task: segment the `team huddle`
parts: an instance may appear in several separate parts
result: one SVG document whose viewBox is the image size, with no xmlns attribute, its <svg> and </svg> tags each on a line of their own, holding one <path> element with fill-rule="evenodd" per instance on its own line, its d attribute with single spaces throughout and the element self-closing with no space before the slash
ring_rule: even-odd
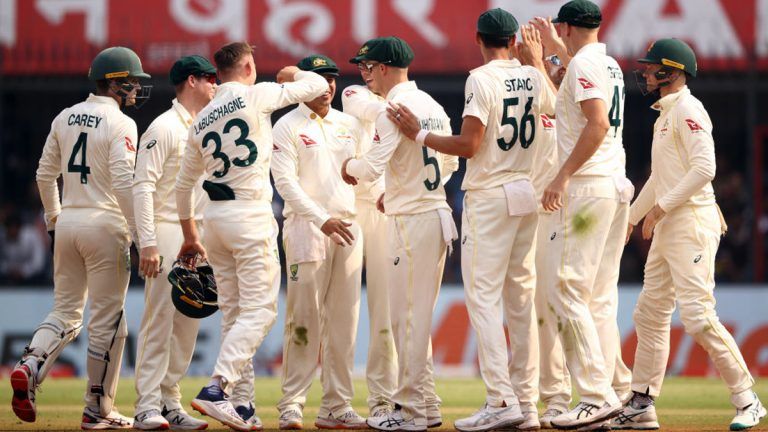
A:
<svg viewBox="0 0 768 432">
<path fill-rule="evenodd" d="M 54 247 L 54 308 L 38 328 L 11 375 L 13 411 L 23 421 L 36 421 L 35 393 L 63 348 L 80 333 L 86 297 L 89 301 L 87 377 L 82 429 L 206 429 L 208 424 L 183 410 L 179 385 L 192 358 L 200 317 L 221 309 L 221 345 L 211 378 L 190 404 L 195 410 L 241 432 L 264 429 L 255 409 L 253 357 L 276 320 L 281 273 L 270 177 L 285 203 L 283 232 L 287 282 L 279 429 L 303 429 L 303 408 L 320 358 L 322 395 L 316 428 L 421 431 L 442 425 L 441 400 L 436 393 L 430 331 L 446 258 L 459 238 L 466 306 L 476 335 L 480 373 L 487 391 L 482 409 L 453 423 L 458 431 L 562 429 L 595 430 L 660 428 L 653 401 L 659 396 L 669 353 L 671 315 L 677 304 L 686 330 L 709 354 L 731 394 L 736 412 L 730 430 L 749 429 L 766 415 L 738 346 L 714 313 L 714 256 L 726 226 L 714 197 L 715 158 L 711 119 L 685 83 L 697 73 L 695 53 L 680 39 L 661 39 L 650 45 L 637 78 L 642 92 L 658 92 L 649 178 L 631 206 L 635 188 L 626 177 L 622 138 L 625 90 L 623 71 L 598 40 L 602 11 L 588 0 L 572 0 L 561 7 L 555 19 L 536 18 L 522 28 L 512 14 L 498 7 L 479 15 L 475 38 L 484 61 L 466 79 L 461 132 L 454 136 L 445 109 L 407 77 L 414 54 L 406 41 L 393 36 L 368 40 L 351 59 L 365 83 L 341 90 L 342 112 L 331 107 L 339 69 L 333 59 L 317 53 L 279 71 L 276 82 L 257 82 L 252 46 L 237 41 L 214 53 L 214 64 L 198 55 L 180 57 L 169 73 L 177 97 L 139 138 L 135 122 L 120 110 L 146 102 L 150 90 L 138 56 L 127 47 L 108 48 L 95 57 L 89 73 L 97 92 L 55 117 L 38 166 L 37 181 Z M 625 241 L 642 220 L 642 237 L 652 240 L 641 294 L 634 311 L 638 343 L 632 372 L 622 362 L 617 316 L 619 266 Z M 123 416 L 113 407 L 128 328 L 123 308 L 128 282 L 132 241 L 140 252 L 139 272 L 145 279 L 145 305 L 137 346 L 135 418 Z M 370 336 L 366 371 L 369 415 L 363 418 L 352 407 L 354 350 L 365 264 Z M 461 233 L 457 231 L 443 187 L 459 167 L 459 156 L 467 159 Z M 169 294 L 190 281 L 218 295 L 214 305 Z M 272 127 L 272 112 L 298 103 Z M 571 409 L 571 382 L 581 400 Z M 63 176 L 62 200 L 56 183 Z"/>
</svg>

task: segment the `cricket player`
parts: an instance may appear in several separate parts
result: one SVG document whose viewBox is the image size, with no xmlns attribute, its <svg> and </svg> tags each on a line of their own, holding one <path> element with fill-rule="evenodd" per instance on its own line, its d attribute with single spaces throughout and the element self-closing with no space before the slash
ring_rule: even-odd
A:
<svg viewBox="0 0 768 432">
<path fill-rule="evenodd" d="M 239 431 L 259 430 L 263 427 L 250 403 L 253 399 L 252 357 L 276 319 L 277 307 L 279 264 L 277 253 L 277 225 L 271 209 L 272 190 L 269 178 L 269 168 L 273 146 L 270 116 L 273 111 L 291 104 L 314 99 L 328 90 L 328 84 L 323 77 L 312 72 L 299 71 L 295 66 L 284 67 L 276 77 L 282 84 L 267 82 L 256 84 L 256 69 L 251 46 L 243 42 L 236 42 L 224 46 L 213 55 L 221 83 L 214 98 L 194 119 L 176 185 L 178 211 L 184 238 L 178 257 L 200 256 L 207 258 L 214 270 L 218 288 L 218 301 L 222 314 L 222 344 L 211 379 L 192 402 L 193 408 Z M 201 243 L 194 219 L 192 192 L 198 179 L 204 174 L 203 187 L 211 201 L 205 210 L 205 243 L 208 253 Z M 250 390 L 248 405 L 238 390 L 242 385 Z"/>
<path fill-rule="evenodd" d="M 340 174 L 340 167 L 345 160 L 354 156 L 362 131 L 360 123 L 352 117 L 330 107 L 335 93 L 338 68 L 334 61 L 324 55 L 311 55 L 298 62 L 299 69 L 323 75 L 329 84 L 328 90 L 316 99 L 303 103 L 280 119 L 275 126 L 272 171 L 276 188 L 285 201 L 285 219 L 283 235 L 288 268 L 287 306 L 283 348 L 283 367 L 281 381 L 283 396 L 278 403 L 280 429 L 303 428 L 302 413 L 315 372 L 319 355 L 322 371 L 321 378 L 323 394 L 315 426 L 322 429 L 366 429 L 365 419 L 357 414 L 351 406 L 353 391 L 352 374 L 360 297 L 362 264 L 362 237 L 360 227 L 355 221 L 355 194 L 352 186 L 345 183 Z"/>
<path fill-rule="evenodd" d="M 369 327 L 369 340 L 366 369 L 366 379 L 368 390 L 367 400 L 370 417 L 380 417 L 390 412 L 393 407 L 391 399 L 396 387 L 397 373 L 397 362 L 390 320 L 389 294 L 387 289 L 388 267 L 390 262 L 387 249 L 388 236 L 387 231 L 388 219 L 383 210 L 384 175 L 373 181 L 359 181 L 354 187 L 355 195 L 356 221 L 360 227 L 363 235 L 363 252 L 365 268 Z M 358 143 L 356 156 L 360 157 L 369 151 L 371 147 L 379 145 L 380 140 L 375 128 L 376 117 L 386 102 L 379 96 L 370 91 L 366 86 L 352 85 L 342 91 L 341 98 L 344 112 L 354 116 L 360 121 L 363 132 L 363 136 Z M 436 424 L 439 417 L 439 408 L 430 405 L 427 409 L 428 419 L 432 418 L 431 424 Z"/>
<path fill-rule="evenodd" d="M 447 158 L 423 146 L 415 146 L 387 117 L 386 110 L 383 106 L 376 119 L 376 129 L 381 141 L 364 155 L 344 162 L 341 171 L 346 182 L 375 180 L 386 171 L 383 206 L 389 218 L 389 248 L 391 263 L 388 280 L 392 329 L 398 361 L 398 385 L 391 399 L 397 408 L 384 416 L 368 417 L 367 425 L 382 430 L 426 430 L 430 423 L 435 425 L 442 422 L 438 408 L 440 401 L 435 393 L 431 361 L 431 319 L 441 282 L 447 248 L 456 237 L 456 229 L 445 196 L 442 178 L 457 169 L 458 161 L 456 157 Z M 384 37 L 367 41 L 350 61 L 366 71 L 363 75 L 370 89 L 392 103 L 403 103 L 410 106 L 425 128 L 443 135 L 450 135 L 450 121 L 440 105 L 408 79 L 408 68 L 414 57 L 409 44 L 396 37 Z"/>
<path fill-rule="evenodd" d="M 110 47 L 99 53 L 92 62 L 88 77 L 96 83 L 96 94 L 90 94 L 85 101 L 64 110 L 54 119 L 42 153 L 37 173 L 37 182 L 45 212 L 47 229 L 57 237 L 54 246 L 54 307 L 35 332 L 21 359 L 11 373 L 10 380 L 14 392 L 12 402 L 13 411 L 23 421 L 34 422 L 36 418 L 35 393 L 66 345 L 76 338 L 81 329 L 85 302 L 89 298 L 88 353 L 86 370 L 88 381 L 81 427 L 85 429 L 127 429 L 132 427 L 132 419 L 120 415 L 113 407 L 127 332 L 124 303 L 130 272 L 129 246 L 135 230 L 132 201 L 133 171 L 137 139 L 136 123 L 120 111 L 123 107 L 135 105 L 148 97 L 149 88 L 142 88 L 138 80 L 151 78 L 143 72 L 140 58 L 130 48 Z M 60 204 L 57 180 L 60 174 L 63 178 L 63 198 Z"/>
<path fill-rule="evenodd" d="M 545 211 L 555 212 L 547 229 L 550 234 L 546 265 L 538 272 L 556 274 L 556 284 L 545 284 L 549 289 L 548 297 L 555 310 L 568 369 L 581 399 L 575 408 L 552 419 L 551 424 L 557 428 L 572 428 L 598 426 L 618 414 L 621 408 L 620 400 L 612 386 L 620 345 L 616 319 L 618 296 L 616 285 L 628 214 L 628 203 L 635 191 L 625 176 L 625 155 L 622 142 L 624 84 L 622 72 L 615 60 L 606 55 L 606 47 L 597 40 L 602 16 L 599 7 L 588 0 L 573 0 L 563 5 L 553 22 L 571 58 L 558 93 L 556 108 L 559 170 L 543 193 L 542 202 Z"/>
<path fill-rule="evenodd" d="M 172 288 L 162 269 L 170 269 L 183 240 L 176 207 L 174 188 L 188 138 L 188 129 L 197 113 L 213 98 L 216 87 L 216 69 L 206 58 L 195 55 L 183 57 L 176 61 L 170 71 L 170 82 L 175 88 L 176 98 L 171 102 L 171 107 L 152 122 L 141 138 L 138 151 L 133 189 L 137 228 L 141 244 L 139 272 L 145 277 L 145 307 L 139 333 L 135 372 L 137 398 L 135 408 L 134 428 L 146 430 L 169 429 L 204 429 L 208 424 L 187 414 L 181 404 L 180 379 L 184 376 L 192 358 L 200 320 L 187 317 L 175 309 L 169 294 Z M 195 191 L 196 215 L 199 219 L 209 198 L 199 187 Z"/>
<path fill-rule="evenodd" d="M 644 273 L 643 287 L 634 312 L 638 343 L 635 355 L 632 384 L 633 397 L 614 421 L 614 427 L 621 429 L 658 429 L 659 425 L 654 406 L 654 399 L 659 396 L 668 359 L 671 317 L 677 302 L 681 320 L 687 333 L 705 349 L 731 393 L 731 401 L 737 412 L 730 425 L 730 430 L 744 430 L 757 425 L 767 412 L 752 389 L 754 381 L 733 338 L 719 320 L 715 310 L 714 287 L 715 256 L 721 237 L 727 228 L 717 205 L 711 183 L 716 171 L 712 123 L 702 103 L 692 95 L 685 83 L 697 73 L 696 57 L 692 49 L 684 42 L 677 39 L 661 39 L 653 43 L 640 62 L 646 65 L 639 83 L 644 93 L 658 91 L 660 99 L 651 107 L 660 112 L 654 128 L 651 156 L 651 175 L 630 209 L 629 232 L 643 219 L 642 234 L 644 239 L 652 239 Z"/>
<path fill-rule="evenodd" d="M 521 65 L 514 48 L 519 25 L 514 16 L 501 8 L 485 11 L 478 19 L 476 38 L 485 64 L 472 70 L 466 84 L 462 131 L 459 136 L 439 136 L 422 129 L 406 105 L 392 111 L 394 119 L 406 136 L 439 152 L 467 157 L 467 170 L 462 187 L 465 191 L 462 231 L 462 270 L 468 312 L 477 337 L 481 375 L 486 385 L 487 394 L 485 406 L 469 417 L 457 420 L 454 426 L 461 431 L 482 431 L 510 427 L 526 430 L 540 428 L 536 406 L 538 398 L 538 351 L 534 305 L 535 278 L 534 271 L 534 241 L 537 217 L 536 195 L 530 179 L 535 148 L 530 148 L 537 134 L 538 120 L 541 114 L 554 112 L 554 88 L 547 78 L 542 59 L 541 43 L 533 29 L 523 28 L 524 50 L 531 50 L 535 67 Z M 509 359 L 501 307 L 509 326 L 512 357 Z"/>
</svg>

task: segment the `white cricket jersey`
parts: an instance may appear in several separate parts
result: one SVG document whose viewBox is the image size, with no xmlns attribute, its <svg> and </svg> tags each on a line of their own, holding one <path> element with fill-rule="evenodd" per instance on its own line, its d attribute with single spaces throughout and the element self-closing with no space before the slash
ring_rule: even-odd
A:
<svg viewBox="0 0 768 432">
<path fill-rule="evenodd" d="M 380 140 L 375 128 L 375 122 L 379 113 L 386 109 L 386 101 L 369 90 L 366 86 L 352 85 L 343 90 L 341 98 L 344 113 L 351 115 L 359 120 L 363 133 L 356 152 L 356 157 L 361 157 L 373 146 L 377 146 Z M 384 191 L 385 176 L 381 176 L 373 181 L 360 181 L 354 187 L 356 199 L 375 204 L 379 197 Z"/>
<path fill-rule="evenodd" d="M 45 212 L 45 218 L 49 230 L 54 228 L 50 220 L 58 215 L 57 225 L 67 224 L 74 225 L 105 224 L 125 227 L 127 220 L 129 228 L 133 228 L 133 213 L 131 189 L 133 184 L 133 171 L 136 151 L 137 129 L 135 122 L 121 111 L 117 102 L 112 97 L 90 95 L 85 101 L 64 110 L 53 120 L 50 132 L 45 143 L 37 172 L 37 182 Z M 63 197 L 59 204 L 59 193 L 56 181 L 60 174 L 63 178 Z"/>
<path fill-rule="evenodd" d="M 355 195 L 353 187 L 342 180 L 341 173 L 341 166 L 346 159 L 354 157 L 362 129 L 360 123 L 353 117 L 331 108 L 323 119 L 302 103 L 297 108 L 282 117 L 276 124 L 273 131 L 275 148 L 273 149 L 272 172 L 277 190 L 285 201 L 284 217 L 295 215 L 309 220 L 319 228 L 331 217 L 342 218 L 352 218 L 355 214 Z"/>
<path fill-rule="evenodd" d="M 537 132 L 533 145 L 534 147 L 533 166 L 531 172 L 532 183 L 537 196 L 537 201 L 541 211 L 541 201 L 544 190 L 555 177 L 560 167 L 557 153 L 556 130 L 556 120 L 544 114 L 540 114 Z"/>
<path fill-rule="evenodd" d="M 180 219 L 187 219 L 193 216 L 192 206 L 189 195 L 197 180 L 204 172 L 206 181 L 213 186 L 223 185 L 223 189 L 232 192 L 223 192 L 223 199 L 256 201 L 259 211 L 271 210 L 272 189 L 269 176 L 271 156 L 273 147 L 272 138 L 271 112 L 289 105 L 314 99 L 328 90 L 326 79 L 312 72 L 300 71 L 295 74 L 295 81 L 282 84 L 264 82 L 249 86 L 235 82 L 224 83 L 218 87 L 214 98 L 196 117 L 189 132 L 190 138 L 176 185 Z"/>
<path fill-rule="evenodd" d="M 534 150 L 531 146 L 539 132 L 537 119 L 540 113 L 554 113 L 555 96 L 546 79 L 536 68 L 522 65 L 517 59 L 510 60 L 494 60 L 471 71 L 465 86 L 465 105 L 462 117 L 472 116 L 478 118 L 486 128 L 480 147 L 475 155 L 467 161 L 467 168 L 462 187 L 465 190 L 490 189 L 517 180 L 530 178 Z"/>
<path fill-rule="evenodd" d="M 133 193 L 137 228 L 141 247 L 154 246 L 156 243 L 155 222 L 171 222 L 178 223 L 179 218 L 177 210 L 174 188 L 186 147 L 193 118 L 177 99 L 173 99 L 172 107 L 154 120 L 140 138 L 136 162 Z M 209 199 L 198 183 L 198 187 L 194 188 L 195 204 L 195 214 L 201 217 L 203 210 Z"/>
<path fill-rule="evenodd" d="M 583 100 L 600 99 L 604 101 L 611 126 L 601 144 L 594 154 L 576 171 L 574 175 L 604 176 L 625 175 L 625 154 L 622 137 L 625 92 L 623 74 L 616 60 L 606 54 L 606 45 L 601 43 L 591 43 L 581 48 L 571 60 L 558 93 L 556 107 L 558 152 L 561 165 L 566 161 L 572 152 L 587 122 L 580 105 Z"/>
<path fill-rule="evenodd" d="M 705 206 L 715 204 L 715 197 L 711 181 L 715 177 L 716 163 L 712 133 L 713 126 L 707 112 L 700 101 L 692 95 L 688 88 L 684 87 L 681 91 L 665 96 L 651 107 L 661 112 L 654 125 L 654 130 L 651 154 L 651 175 L 630 209 L 630 223 L 636 225 L 655 204 L 659 204 L 662 209 L 669 212 L 682 205 Z"/>
<path fill-rule="evenodd" d="M 386 112 L 382 110 L 377 117 L 376 126 L 381 142 L 373 147 L 361 158 L 351 160 L 347 165 L 347 173 L 362 180 L 374 180 L 383 174 L 386 168 L 384 207 L 387 215 L 416 214 L 443 208 L 449 210 L 442 181 L 458 168 L 458 157 L 440 154 L 407 138 L 386 116 Z M 407 106 L 419 119 L 421 128 L 440 135 L 451 135 L 450 121 L 443 108 L 428 94 L 418 89 L 414 81 L 408 81 L 399 84 L 391 89 L 386 99 L 394 103 Z"/>
</svg>

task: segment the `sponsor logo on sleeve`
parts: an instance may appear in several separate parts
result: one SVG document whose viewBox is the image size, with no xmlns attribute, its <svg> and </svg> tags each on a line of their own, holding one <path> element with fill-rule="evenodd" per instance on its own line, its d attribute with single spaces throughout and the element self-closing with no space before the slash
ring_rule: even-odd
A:
<svg viewBox="0 0 768 432">
<path fill-rule="evenodd" d="M 130 138 L 126 136 L 125 139 L 126 149 L 130 152 L 136 152 L 136 149 L 132 142 L 132 141 Z"/>
<path fill-rule="evenodd" d="M 471 101 L 473 99 L 474 93 L 472 92 L 467 96 L 465 104 L 467 104 L 468 105 Z"/>
<path fill-rule="evenodd" d="M 157 140 L 155 140 L 153 139 L 147 143 L 146 148 L 148 150 L 152 148 L 157 144 Z"/>
<path fill-rule="evenodd" d="M 703 129 L 695 120 L 691 119 L 685 119 L 685 121 L 687 125 L 692 132 L 696 132 L 703 131 Z"/>
<path fill-rule="evenodd" d="M 357 93 L 355 90 L 349 89 L 344 91 L 344 95 L 345 97 L 349 97 Z"/>
<path fill-rule="evenodd" d="M 583 88 L 584 90 L 591 89 L 595 88 L 595 85 L 591 82 L 588 80 L 584 78 L 578 78 L 578 81 Z"/>
</svg>

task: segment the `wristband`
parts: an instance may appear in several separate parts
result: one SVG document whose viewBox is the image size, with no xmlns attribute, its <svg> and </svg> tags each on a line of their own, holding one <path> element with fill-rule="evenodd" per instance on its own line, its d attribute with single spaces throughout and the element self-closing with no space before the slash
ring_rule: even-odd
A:
<svg viewBox="0 0 768 432">
<path fill-rule="evenodd" d="M 430 132 L 427 130 L 424 129 L 420 130 L 415 138 L 415 142 L 422 145 L 425 145 L 425 140 L 427 136 Z"/>
</svg>

